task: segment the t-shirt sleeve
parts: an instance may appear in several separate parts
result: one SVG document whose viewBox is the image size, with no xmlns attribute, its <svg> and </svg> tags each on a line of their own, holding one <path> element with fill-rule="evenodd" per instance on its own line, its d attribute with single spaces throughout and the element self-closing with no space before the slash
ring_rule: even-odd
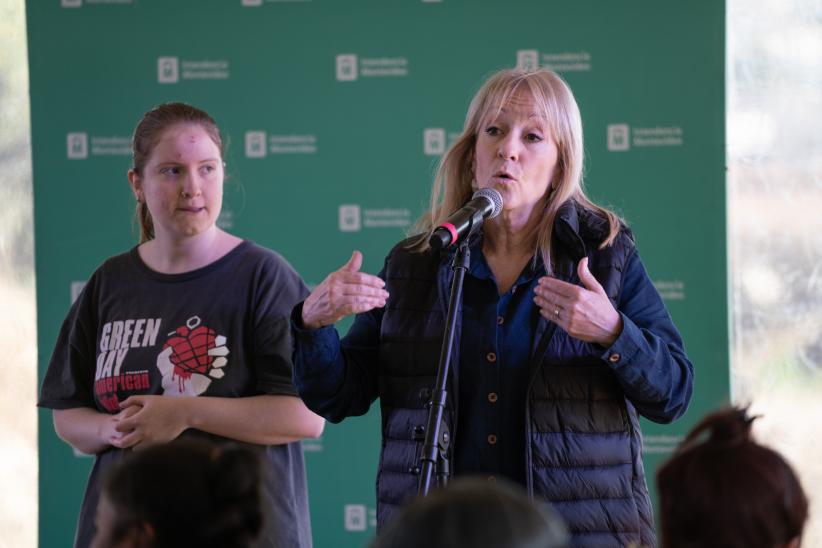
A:
<svg viewBox="0 0 822 548">
<path fill-rule="evenodd" d="M 95 371 L 94 343 L 96 334 L 95 323 L 93 318 L 94 310 L 95 278 L 93 276 L 70 309 L 62 325 L 42 384 L 38 404 L 39 408 L 64 409 L 82 407 L 96 408 L 93 396 L 93 386 Z"/>
<path fill-rule="evenodd" d="M 257 381 L 257 390 L 264 394 L 297 396 L 297 391 L 292 380 L 292 341 L 290 327 L 290 312 L 295 305 L 305 299 L 310 292 L 296 271 L 280 256 L 272 252 L 271 257 L 265 262 L 255 301 L 253 366 Z"/>
</svg>

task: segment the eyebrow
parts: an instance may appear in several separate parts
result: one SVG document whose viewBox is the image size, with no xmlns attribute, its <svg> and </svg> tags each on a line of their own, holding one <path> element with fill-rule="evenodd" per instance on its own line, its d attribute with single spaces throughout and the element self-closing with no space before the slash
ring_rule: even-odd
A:
<svg viewBox="0 0 822 548">
<path fill-rule="evenodd" d="M 168 164 L 177 165 L 181 165 L 184 163 L 179 161 L 171 160 L 167 160 L 163 161 L 159 161 L 157 165 L 170 165 Z M 201 160 L 196 163 L 199 163 L 217 162 L 221 161 L 217 158 L 209 158 L 207 159 Z"/>
</svg>

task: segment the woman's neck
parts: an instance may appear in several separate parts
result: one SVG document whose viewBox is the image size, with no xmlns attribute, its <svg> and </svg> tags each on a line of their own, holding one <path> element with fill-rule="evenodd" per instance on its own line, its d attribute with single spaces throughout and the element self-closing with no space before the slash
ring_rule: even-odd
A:
<svg viewBox="0 0 822 548">
<path fill-rule="evenodd" d="M 534 208 L 527 212 L 515 211 L 503 211 L 500 216 L 486 223 L 483 228 L 484 237 L 483 242 L 483 252 L 487 255 L 513 257 L 530 256 L 534 253 L 534 249 L 540 222 L 539 216 L 536 212 L 538 208 Z"/>
<path fill-rule="evenodd" d="M 166 274 L 176 274 L 192 271 L 211 264 L 226 254 L 239 244 L 242 240 L 221 230 L 215 226 L 205 232 L 197 235 L 179 239 L 166 238 L 161 234 L 157 234 L 155 238 L 139 246 L 138 251 L 142 260 L 153 270 Z"/>
</svg>

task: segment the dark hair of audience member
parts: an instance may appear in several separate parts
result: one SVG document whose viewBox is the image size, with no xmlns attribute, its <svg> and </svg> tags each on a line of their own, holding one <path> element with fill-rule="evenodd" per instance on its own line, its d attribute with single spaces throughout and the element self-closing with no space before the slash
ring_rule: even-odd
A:
<svg viewBox="0 0 822 548">
<path fill-rule="evenodd" d="M 203 547 L 237 548 L 250 546 L 260 533 L 263 523 L 261 484 L 262 471 L 259 456 L 249 449 L 237 446 L 218 446 L 201 439 L 182 439 L 129 454 L 106 478 L 98 510 L 97 535 L 93 546 L 142 547 L 160 548 Z"/>
<path fill-rule="evenodd" d="M 498 481 L 493 483 L 477 478 L 462 478 L 454 481 L 445 488 L 432 491 L 428 496 L 415 500 L 405 508 L 382 530 L 373 543 L 372 548 L 450 548 L 459 547 L 484 548 L 558 548 L 567 546 L 568 536 L 564 522 L 545 504 L 532 502 L 518 485 Z"/>
<path fill-rule="evenodd" d="M 662 530 L 662 547 L 667 548 L 721 547 L 726 548 L 778 548 L 798 546 L 808 512 L 807 498 L 794 471 L 778 452 L 756 443 L 752 437 L 751 426 L 754 418 L 749 418 L 746 409 L 730 408 L 707 416 L 689 434 L 670 460 L 661 467 L 657 474 Z"/>
</svg>

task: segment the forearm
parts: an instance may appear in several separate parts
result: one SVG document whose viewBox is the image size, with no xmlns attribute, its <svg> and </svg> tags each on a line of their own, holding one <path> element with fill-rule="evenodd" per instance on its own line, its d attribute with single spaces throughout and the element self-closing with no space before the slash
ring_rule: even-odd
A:
<svg viewBox="0 0 822 548">
<path fill-rule="evenodd" d="M 207 397 L 192 397 L 180 398 L 181 411 L 188 427 L 244 442 L 266 445 L 284 444 L 305 438 L 315 438 L 321 435 L 324 425 L 324 420 L 309 410 L 299 398 L 293 396 L 271 395 L 256 396 L 236 398 Z"/>
<path fill-rule="evenodd" d="M 82 407 L 78 408 L 53 410 L 53 420 L 56 433 L 64 441 L 80 452 L 88 454 L 95 454 L 111 447 L 107 432 L 112 419 L 110 415 L 99 412 L 91 408 Z"/>
<path fill-rule="evenodd" d="M 341 342 L 335 327 L 326 327 L 316 330 L 308 330 L 299 325 L 298 315 L 300 308 L 299 304 L 292 315 L 292 336 L 294 343 L 293 363 L 295 384 L 302 398 L 310 408 L 332 422 L 337 423 L 349 416 L 358 416 L 366 413 L 375 396 L 376 373 L 368 367 L 378 362 L 378 351 L 374 333 L 378 333 L 378 319 L 373 312 L 358 315 L 345 340 Z"/>
</svg>

